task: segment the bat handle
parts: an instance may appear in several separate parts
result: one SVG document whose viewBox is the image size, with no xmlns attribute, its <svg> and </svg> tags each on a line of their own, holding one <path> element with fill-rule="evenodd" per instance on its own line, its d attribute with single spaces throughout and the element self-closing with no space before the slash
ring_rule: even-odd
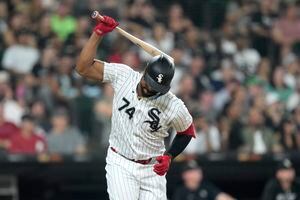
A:
<svg viewBox="0 0 300 200">
<path fill-rule="evenodd" d="M 100 15 L 98 11 L 93 11 L 91 15 L 92 20 L 93 19 L 96 19 L 98 21 L 102 21 L 103 20 L 103 16 Z"/>
</svg>

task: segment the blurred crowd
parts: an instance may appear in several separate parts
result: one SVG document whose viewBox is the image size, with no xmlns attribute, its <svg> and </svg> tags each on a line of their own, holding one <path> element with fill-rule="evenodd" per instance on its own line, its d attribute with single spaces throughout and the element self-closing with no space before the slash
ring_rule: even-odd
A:
<svg viewBox="0 0 300 200">
<path fill-rule="evenodd" d="M 288 0 L 209 0 L 205 1 L 135 0 L 120 1 L 114 0 L 63 0 L 0 0 L 0 147 L 4 152 L 31 154 L 48 152 L 54 154 L 81 155 L 87 152 L 95 153 L 108 146 L 113 91 L 110 86 L 82 79 L 74 70 L 78 55 L 90 35 L 95 24 L 89 17 L 93 9 L 117 19 L 122 27 L 134 35 L 155 46 L 173 57 L 176 65 L 176 71 L 171 90 L 186 103 L 194 118 L 197 136 L 183 153 L 189 156 L 219 152 L 238 152 L 242 154 L 263 155 L 267 153 L 281 153 L 298 151 L 300 147 L 300 8 L 299 1 Z M 142 71 L 150 57 L 141 49 L 114 31 L 105 37 L 100 46 L 97 57 L 102 60 L 127 64 L 136 70 Z"/>
</svg>

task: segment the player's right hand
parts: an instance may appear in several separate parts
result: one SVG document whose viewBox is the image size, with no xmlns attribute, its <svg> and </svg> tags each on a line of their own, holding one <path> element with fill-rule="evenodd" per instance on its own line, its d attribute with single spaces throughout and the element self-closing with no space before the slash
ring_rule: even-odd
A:
<svg viewBox="0 0 300 200">
<path fill-rule="evenodd" d="M 169 169 L 172 157 L 169 155 L 161 155 L 163 156 L 159 156 L 155 159 L 158 161 L 157 165 L 156 163 L 153 168 L 154 168 L 153 171 L 160 176 L 162 176 L 166 174 Z"/>
<path fill-rule="evenodd" d="M 108 16 L 103 16 L 103 19 L 100 21 L 98 23 L 94 28 L 93 30 L 97 35 L 102 36 L 109 32 L 113 31 L 119 24 L 119 23 L 112 18 Z"/>
</svg>

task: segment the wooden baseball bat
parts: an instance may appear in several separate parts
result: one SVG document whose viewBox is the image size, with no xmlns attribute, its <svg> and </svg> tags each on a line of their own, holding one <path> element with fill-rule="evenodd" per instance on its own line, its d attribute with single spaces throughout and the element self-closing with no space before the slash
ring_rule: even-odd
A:
<svg viewBox="0 0 300 200">
<path fill-rule="evenodd" d="M 160 50 L 152 45 L 146 42 L 145 42 L 129 33 L 118 26 L 117 25 L 116 29 L 119 33 L 141 48 L 151 55 L 153 55 L 152 56 L 163 55 L 169 59 L 170 61 L 174 63 L 174 59 L 170 56 Z M 91 16 L 92 18 L 97 20 L 99 21 L 103 20 L 103 16 L 100 15 L 98 11 L 93 11 L 92 15 Z"/>
</svg>

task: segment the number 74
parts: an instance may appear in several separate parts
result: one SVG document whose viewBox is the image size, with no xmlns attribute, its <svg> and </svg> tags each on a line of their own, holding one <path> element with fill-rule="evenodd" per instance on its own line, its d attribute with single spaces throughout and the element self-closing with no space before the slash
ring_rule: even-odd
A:
<svg viewBox="0 0 300 200">
<path fill-rule="evenodd" d="M 127 113 L 129 115 L 129 119 L 131 119 L 133 117 L 133 115 L 135 113 L 135 107 L 130 107 L 130 108 L 127 108 L 130 105 L 130 102 L 125 97 L 122 98 L 123 101 L 125 102 L 125 104 L 118 108 L 119 111 L 122 111 L 123 109 L 125 109 L 125 113 Z M 127 109 L 125 109 L 126 107 Z"/>
</svg>

